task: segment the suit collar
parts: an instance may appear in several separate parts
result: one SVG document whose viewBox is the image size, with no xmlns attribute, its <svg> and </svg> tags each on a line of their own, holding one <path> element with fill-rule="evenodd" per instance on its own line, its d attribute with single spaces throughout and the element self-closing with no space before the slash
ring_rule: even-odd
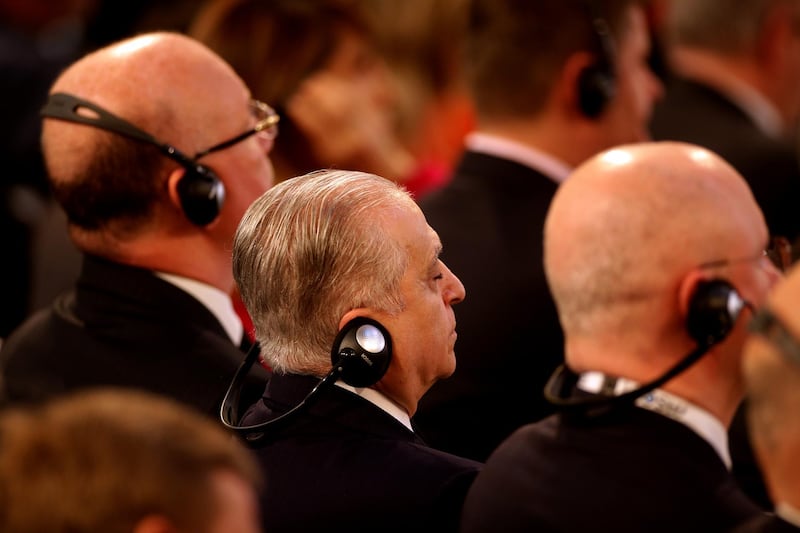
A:
<svg viewBox="0 0 800 533">
<path fill-rule="evenodd" d="M 650 392 L 636 399 L 634 403 L 637 407 L 654 412 L 680 423 L 690 429 L 705 440 L 717 453 L 729 470 L 732 465 L 728 444 L 728 437 L 725 425 L 705 409 L 667 391 L 659 389 L 655 389 Z M 641 384 L 627 378 L 607 376 L 600 372 L 594 371 L 581 373 L 575 388 L 597 395 L 606 389 L 611 396 L 618 396 L 637 389 Z"/>
<path fill-rule="evenodd" d="M 678 65 L 677 71 L 682 78 L 694 84 L 709 88 L 714 92 L 728 101 L 744 114 L 764 134 L 773 138 L 780 138 L 784 135 L 785 125 L 778 109 L 769 99 L 752 86 L 738 78 L 721 65 L 718 59 L 712 55 L 699 50 L 681 49 L 677 57 Z"/>
<path fill-rule="evenodd" d="M 555 194 L 558 184 L 538 170 L 517 162 L 494 155 L 467 150 L 462 155 L 456 167 L 453 182 L 444 190 L 461 187 L 460 181 L 464 180 L 486 184 L 490 184 L 490 188 L 509 190 L 515 195 L 524 194 L 540 194 L 546 191 Z"/>
<path fill-rule="evenodd" d="M 238 345 L 242 343 L 244 329 L 241 321 L 235 311 L 230 295 L 215 287 L 199 281 L 182 276 L 161 272 L 154 272 L 154 274 L 191 295 L 205 306 L 208 310 L 212 312 L 224 328 L 233 343 Z"/>
<path fill-rule="evenodd" d="M 561 184 L 566 180 L 573 169 L 562 161 L 532 146 L 526 145 L 500 136 L 479 132 L 475 132 L 468 135 L 465 141 L 467 147 L 470 151 L 488 154 L 497 157 L 512 161 L 536 170 L 556 183 Z"/>
<path fill-rule="evenodd" d="M 409 431 L 413 431 L 409 415 L 405 409 L 390 398 L 374 388 L 362 387 L 357 388 L 347 384 L 340 380 L 334 384 L 335 385 L 349 391 L 358 396 L 365 399 L 378 407 L 404 425 Z"/>
<path fill-rule="evenodd" d="M 195 298 L 183 290 L 156 276 L 149 270 L 113 262 L 93 255 L 84 254 L 82 266 L 75 292 L 65 295 L 59 308 L 62 312 L 71 314 L 69 320 L 85 324 L 103 324 L 109 327 L 126 327 L 127 317 L 147 315 L 155 321 L 162 321 L 166 329 L 175 319 L 190 320 L 198 327 L 229 339 L 224 328 L 211 311 Z"/>
<path fill-rule="evenodd" d="M 310 431 L 315 431 L 321 428 L 337 428 L 345 427 L 350 430 L 375 436 L 424 444 L 420 438 L 392 416 L 369 401 L 341 387 L 332 386 L 318 392 L 316 399 L 310 403 L 305 415 L 298 416 L 294 428 L 305 426 Z M 275 418 L 302 402 L 319 382 L 320 378 L 293 374 L 273 374 L 267 386 L 262 400 L 252 407 L 245 417 L 245 423 L 249 425 L 258 424 Z"/>
</svg>

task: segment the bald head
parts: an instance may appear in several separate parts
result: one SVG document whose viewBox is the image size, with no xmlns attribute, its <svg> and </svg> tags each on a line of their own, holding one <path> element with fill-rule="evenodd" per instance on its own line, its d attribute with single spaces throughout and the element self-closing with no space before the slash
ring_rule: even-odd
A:
<svg viewBox="0 0 800 533">
<path fill-rule="evenodd" d="M 121 41 L 87 55 L 66 69 L 49 91 L 69 93 L 98 105 L 184 153 L 192 154 L 217 142 L 224 136 L 219 130 L 241 131 L 245 124 L 229 126 L 234 117 L 238 121 L 249 100 L 249 91 L 232 69 L 221 59 L 197 41 L 176 33 L 152 33 Z M 145 226 L 160 227 L 163 220 L 157 217 L 158 213 L 169 213 L 178 218 L 180 213 L 169 207 L 166 180 L 170 172 L 179 167 L 177 163 L 161 156 L 157 148 L 90 126 L 49 118 L 43 124 L 42 145 L 49 176 L 56 197 L 65 209 L 73 228 L 73 236 L 80 247 L 83 235 L 76 228 L 86 232 L 109 231 L 112 226 L 116 235 L 137 235 Z"/>
<path fill-rule="evenodd" d="M 216 115 L 224 116 L 226 107 L 218 95 L 248 91 L 230 66 L 199 42 L 177 33 L 150 33 L 116 43 L 86 56 L 72 65 L 56 81 L 49 92 L 67 92 L 95 103 L 162 140 L 190 154 L 216 139 L 203 134 L 202 125 L 211 123 Z M 106 132 L 61 121 L 45 120 L 43 134 L 43 146 L 50 173 L 54 180 L 69 180 L 81 174 L 80 168 L 92 158 L 98 144 L 109 137 Z"/>
<path fill-rule="evenodd" d="M 545 225 L 545 270 L 567 336 L 590 336 L 606 332 L 679 326 L 676 293 L 683 277 L 693 268 L 705 262 L 756 253 L 767 239 L 763 218 L 745 182 L 732 167 L 706 149 L 679 143 L 645 143 L 617 148 L 594 157 L 578 168 L 559 190 L 552 203 Z"/>
</svg>

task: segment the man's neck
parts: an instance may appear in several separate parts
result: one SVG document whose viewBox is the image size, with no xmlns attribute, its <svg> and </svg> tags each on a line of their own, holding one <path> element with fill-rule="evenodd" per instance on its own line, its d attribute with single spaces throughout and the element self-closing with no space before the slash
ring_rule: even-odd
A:
<svg viewBox="0 0 800 533">
<path fill-rule="evenodd" d="M 88 236 L 84 234 L 80 239 L 74 239 L 78 248 L 87 253 L 101 257 L 114 262 L 154 271 L 159 271 L 198 281 L 216 288 L 230 295 L 235 285 L 232 274 L 232 265 L 230 256 L 202 235 L 152 238 L 142 237 L 124 241 L 110 239 L 105 236 Z"/>
<path fill-rule="evenodd" d="M 476 131 L 481 133 L 506 139 L 537 150 L 548 155 L 572 168 L 576 167 L 595 154 L 608 147 L 597 143 L 594 137 L 591 126 L 579 121 L 567 124 L 563 119 L 547 115 L 537 117 L 514 120 L 492 121 L 481 123 Z"/>
</svg>

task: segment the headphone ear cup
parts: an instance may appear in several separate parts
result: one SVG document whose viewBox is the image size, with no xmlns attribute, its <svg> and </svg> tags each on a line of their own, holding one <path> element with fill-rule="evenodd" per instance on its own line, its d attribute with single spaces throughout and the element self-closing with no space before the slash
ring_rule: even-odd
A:
<svg viewBox="0 0 800 533">
<path fill-rule="evenodd" d="M 578 102 L 581 112 L 588 118 L 596 118 L 601 114 L 614 96 L 616 89 L 614 76 L 610 69 L 606 68 L 599 64 L 595 64 L 587 67 L 580 73 L 578 80 Z"/>
<path fill-rule="evenodd" d="M 185 167 L 185 173 L 176 186 L 178 194 L 184 214 L 194 225 L 205 226 L 211 223 L 218 217 L 225 199 L 225 189 L 223 183 L 210 168 L 199 164 L 193 164 Z"/>
<path fill-rule="evenodd" d="M 730 282 L 719 278 L 699 283 L 689 302 L 686 324 L 689 335 L 700 344 L 710 345 L 722 341 L 732 330 L 745 302 Z"/>
<path fill-rule="evenodd" d="M 388 331 L 377 321 L 364 317 L 357 317 L 346 324 L 338 334 L 334 341 L 331 353 L 332 364 L 339 367 L 340 380 L 354 387 L 369 387 L 380 381 L 388 369 L 392 355 L 392 342 Z"/>
</svg>

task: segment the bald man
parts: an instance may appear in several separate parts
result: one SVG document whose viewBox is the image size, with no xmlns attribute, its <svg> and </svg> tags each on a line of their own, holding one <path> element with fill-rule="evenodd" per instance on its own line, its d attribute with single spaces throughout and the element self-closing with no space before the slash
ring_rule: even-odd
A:
<svg viewBox="0 0 800 533">
<path fill-rule="evenodd" d="M 233 307 L 230 295 L 234 288 L 230 253 L 234 232 L 247 206 L 274 182 L 269 155 L 276 132 L 277 115 L 266 105 L 252 100 L 248 89 L 228 64 L 198 42 L 176 33 L 151 33 L 122 41 L 85 56 L 63 72 L 53 85 L 43 111 L 42 149 L 55 197 L 67 214 L 70 238 L 85 257 L 76 287 L 56 300 L 53 306 L 33 317 L 10 336 L 0 353 L 6 403 L 36 401 L 88 386 L 104 384 L 141 388 L 165 394 L 214 416 L 242 356 L 243 326 Z M 254 376 L 247 393 L 254 400 L 261 394 L 264 372 Z"/>
<path fill-rule="evenodd" d="M 496 450 L 468 494 L 463 517 L 464 531 L 704 531 L 724 531 L 757 513 L 759 509 L 740 492 L 729 472 L 726 429 L 744 392 L 739 362 L 750 306 L 758 307 L 781 274 L 763 253 L 770 242 L 763 217 L 743 179 L 722 159 L 699 147 L 675 143 L 646 143 L 609 150 L 587 161 L 559 188 L 547 215 L 544 234 L 545 270 L 565 334 L 566 369 L 557 371 L 546 392 L 565 411 L 518 430 Z M 642 389 L 682 362 L 686 365 L 691 366 L 647 393 Z"/>
<path fill-rule="evenodd" d="M 760 517 L 737 530 L 737 533 L 762 532 L 800 531 L 800 420 L 797 415 L 800 405 L 800 316 L 797 310 L 797 302 L 800 297 L 800 269 L 795 268 L 771 293 L 766 306 L 762 308 L 751 324 L 752 335 L 745 345 L 743 365 L 748 394 L 747 413 L 750 435 L 771 496 L 775 504 L 775 516 Z"/>
</svg>

